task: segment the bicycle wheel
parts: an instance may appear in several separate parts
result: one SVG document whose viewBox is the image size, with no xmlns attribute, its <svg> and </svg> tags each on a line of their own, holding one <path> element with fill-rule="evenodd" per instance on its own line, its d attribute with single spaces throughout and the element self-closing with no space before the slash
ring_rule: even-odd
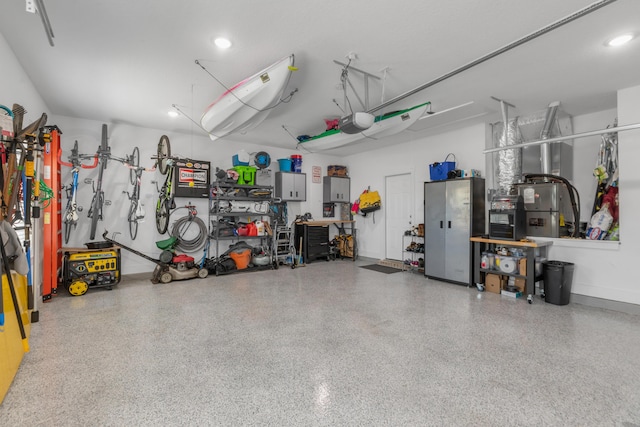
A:
<svg viewBox="0 0 640 427">
<path fill-rule="evenodd" d="M 98 220 L 100 219 L 101 208 L 103 203 L 103 192 L 98 193 L 94 194 L 90 211 L 91 221 L 90 236 L 90 240 L 94 240 L 96 233 Z"/>
<path fill-rule="evenodd" d="M 156 209 L 156 221 L 157 231 L 161 234 L 165 234 L 167 231 L 169 222 L 170 210 L 170 201 L 165 198 L 160 200 L 158 205 Z"/>
<path fill-rule="evenodd" d="M 160 171 L 163 175 L 167 173 L 168 169 L 168 161 L 171 155 L 170 143 L 169 139 L 166 135 L 162 135 L 160 139 L 158 144 L 157 155 L 157 159 L 158 167 Z"/>
<path fill-rule="evenodd" d="M 138 223 L 136 215 L 137 208 L 138 202 L 137 200 L 132 200 L 130 206 L 128 217 L 130 235 L 132 240 L 136 240 L 138 228 Z"/>
<path fill-rule="evenodd" d="M 140 162 L 140 158 L 139 151 L 138 147 L 134 147 L 133 151 L 130 157 L 129 158 L 129 165 L 135 168 L 130 170 L 130 182 L 133 186 L 136 182 L 137 178 L 137 169 L 134 169 L 140 167 L 139 166 Z"/>
</svg>

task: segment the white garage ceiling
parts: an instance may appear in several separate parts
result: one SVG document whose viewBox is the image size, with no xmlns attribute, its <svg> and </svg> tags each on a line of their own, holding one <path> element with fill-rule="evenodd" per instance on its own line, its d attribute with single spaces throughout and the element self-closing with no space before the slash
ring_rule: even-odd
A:
<svg viewBox="0 0 640 427">
<path fill-rule="evenodd" d="M 371 104 L 377 105 L 433 80 L 593 4 L 591 0 L 488 0 L 471 2 L 466 0 L 335 1 L 275 0 L 271 2 L 192 0 L 179 2 L 166 0 L 44 0 L 54 35 L 54 48 L 49 45 L 39 15 L 25 12 L 25 0 L 0 1 L 0 30 L 53 114 L 154 128 L 169 132 L 206 134 L 192 123 L 226 89 L 194 63 L 197 58 L 224 86 L 231 86 L 292 52 L 298 67 L 285 94 L 297 87 L 298 91 L 290 102 L 276 107 L 261 126 L 243 135 L 233 135 L 211 144 L 241 141 L 294 149 L 296 142 L 291 135 L 316 134 L 325 129 L 324 119 L 343 115 L 333 99 L 342 104 L 343 94 L 339 88 L 341 68 L 332 61 L 345 61 L 350 51 L 358 55 L 351 65 L 384 78 L 381 83 L 371 83 Z M 431 100 L 435 112 L 449 112 L 420 121 L 402 135 L 375 142 L 375 146 L 431 133 L 468 119 L 495 120 L 499 107 L 492 95 L 517 106 L 512 114 L 525 114 L 545 108 L 552 101 L 560 101 L 565 112 L 577 115 L 616 107 L 616 90 L 640 84 L 640 37 L 618 50 L 604 46 L 606 40 L 625 31 L 640 35 L 640 0 L 617 0 L 557 29 L 387 107 L 388 112 Z M 230 50 L 220 51 L 213 46 L 212 39 L 223 34 L 234 43 Z M 167 117 L 173 103 L 185 114 L 175 118 Z M 351 74 L 357 89 L 363 93 L 356 74 Z"/>
</svg>

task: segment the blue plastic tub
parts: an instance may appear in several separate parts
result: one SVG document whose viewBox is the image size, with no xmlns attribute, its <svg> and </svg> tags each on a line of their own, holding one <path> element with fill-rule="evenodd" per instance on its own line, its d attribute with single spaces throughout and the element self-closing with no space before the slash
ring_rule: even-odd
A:
<svg viewBox="0 0 640 427">
<path fill-rule="evenodd" d="M 280 171 L 285 172 L 291 172 L 292 170 L 292 163 L 290 159 L 284 158 L 282 159 L 278 159 L 278 162 Z"/>
</svg>

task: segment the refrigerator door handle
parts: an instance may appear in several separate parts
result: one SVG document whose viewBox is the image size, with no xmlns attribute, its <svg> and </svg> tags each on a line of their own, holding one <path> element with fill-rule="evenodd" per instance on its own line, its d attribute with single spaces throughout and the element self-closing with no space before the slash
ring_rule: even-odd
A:
<svg viewBox="0 0 640 427">
<path fill-rule="evenodd" d="M 442 221 L 440 221 L 440 228 L 443 228 L 444 226 L 444 222 Z"/>
<path fill-rule="evenodd" d="M 448 228 L 451 229 L 451 221 L 448 221 Z"/>
</svg>

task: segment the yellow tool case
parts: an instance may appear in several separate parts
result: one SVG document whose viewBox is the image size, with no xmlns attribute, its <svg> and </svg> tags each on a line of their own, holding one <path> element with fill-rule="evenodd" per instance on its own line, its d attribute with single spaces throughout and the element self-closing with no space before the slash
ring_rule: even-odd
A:
<svg viewBox="0 0 640 427">
<path fill-rule="evenodd" d="M 91 288 L 105 287 L 108 289 L 120 282 L 120 249 L 114 247 L 96 250 L 84 250 L 82 249 L 65 251 L 63 259 L 63 284 L 71 295 L 78 296 L 83 295 Z"/>
</svg>

